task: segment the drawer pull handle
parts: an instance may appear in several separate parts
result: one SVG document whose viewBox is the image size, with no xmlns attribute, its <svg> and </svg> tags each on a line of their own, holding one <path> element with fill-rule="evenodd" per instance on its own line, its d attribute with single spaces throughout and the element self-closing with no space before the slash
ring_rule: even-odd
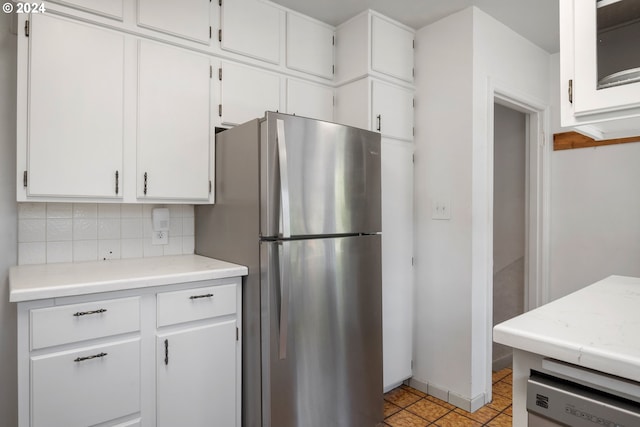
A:
<svg viewBox="0 0 640 427">
<path fill-rule="evenodd" d="M 77 316 L 76 317 L 88 315 L 97 314 L 103 313 L 107 311 L 107 309 L 99 309 L 97 310 L 81 312 L 77 312 L 72 315 L 75 316 Z"/>
<path fill-rule="evenodd" d="M 169 359 L 169 346 L 168 339 L 165 339 L 164 343 L 165 355 L 165 361 L 164 359 L 165 365 L 168 365 Z"/>
<path fill-rule="evenodd" d="M 193 300 L 194 299 L 206 298 L 210 298 L 214 296 L 214 295 L 210 293 L 208 294 L 198 295 L 190 296 L 189 298 Z"/>
<path fill-rule="evenodd" d="M 78 358 L 74 359 L 74 362 L 80 362 L 92 359 L 105 357 L 108 354 L 104 352 L 101 352 L 101 353 L 89 356 L 81 357 L 76 357 Z"/>
</svg>

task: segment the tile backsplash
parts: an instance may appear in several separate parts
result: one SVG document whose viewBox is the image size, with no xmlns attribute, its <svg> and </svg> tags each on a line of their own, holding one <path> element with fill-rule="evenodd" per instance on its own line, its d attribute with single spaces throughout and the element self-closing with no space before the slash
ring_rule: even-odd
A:
<svg viewBox="0 0 640 427">
<path fill-rule="evenodd" d="M 79 203 L 18 203 L 18 264 L 33 264 L 90 261 L 125 258 L 136 258 L 194 253 L 194 205 L 102 204 Z M 170 216 L 170 224 L 168 245 L 151 245 L 152 225 L 152 210 L 158 207 L 168 207 Z"/>
</svg>

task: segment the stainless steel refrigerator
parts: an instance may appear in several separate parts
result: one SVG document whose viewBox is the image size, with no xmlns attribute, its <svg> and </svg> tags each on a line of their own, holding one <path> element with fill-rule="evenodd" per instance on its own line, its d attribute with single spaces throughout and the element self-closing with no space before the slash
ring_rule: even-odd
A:
<svg viewBox="0 0 640 427">
<path fill-rule="evenodd" d="M 250 272 L 243 282 L 243 332 L 242 401 L 243 427 L 374 427 L 383 420 L 381 270 L 381 228 L 380 135 L 370 131 L 284 114 L 268 112 L 264 116 L 216 135 L 215 164 L 215 205 L 196 207 L 196 253 L 246 265 Z"/>
</svg>

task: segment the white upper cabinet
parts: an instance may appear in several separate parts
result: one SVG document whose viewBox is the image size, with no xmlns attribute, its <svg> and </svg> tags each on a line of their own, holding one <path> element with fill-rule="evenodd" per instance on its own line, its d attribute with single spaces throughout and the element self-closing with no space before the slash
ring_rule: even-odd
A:
<svg viewBox="0 0 640 427">
<path fill-rule="evenodd" d="M 640 2 L 636 0 L 569 0 L 560 2 L 560 25 L 561 47 L 560 51 L 562 126 L 572 127 L 597 139 L 603 139 L 637 135 L 640 124 L 640 48 Z"/>
<path fill-rule="evenodd" d="M 32 14 L 30 24 L 30 33 L 27 39 L 20 34 L 20 43 L 28 39 L 28 91 L 26 123 L 18 125 L 26 127 L 27 142 L 19 139 L 18 150 L 26 150 L 27 194 L 18 187 L 18 200 L 31 196 L 118 198 L 122 197 L 124 96 L 124 51 L 125 37 L 119 33 L 48 14 Z"/>
<path fill-rule="evenodd" d="M 372 121 L 374 124 L 374 129 L 386 136 L 392 138 L 407 140 L 413 140 L 413 116 L 414 112 L 413 105 L 414 96 L 413 91 L 396 86 L 376 81 L 372 81 Z"/>
<path fill-rule="evenodd" d="M 220 102 L 218 109 L 220 124 L 227 125 L 235 125 L 264 116 L 265 111 L 280 111 L 280 76 L 274 73 L 268 72 L 261 69 L 228 62 L 221 62 L 218 76 L 220 80 Z"/>
<path fill-rule="evenodd" d="M 303 81 L 301 80 L 288 79 L 287 84 L 287 113 L 327 121 L 333 121 L 333 107 L 334 93 L 333 88 Z"/>
<path fill-rule="evenodd" d="M 371 130 L 379 132 L 385 137 L 408 141 L 413 141 L 413 121 L 414 111 L 413 102 L 414 96 L 413 91 L 396 85 L 388 84 L 372 78 L 364 78 L 339 87 L 336 91 L 336 101 L 335 120 L 339 123 Z"/>
<path fill-rule="evenodd" d="M 280 22 L 281 10 L 269 3 L 259 0 L 221 0 L 221 24 L 219 37 L 222 49 L 230 52 L 237 53 L 274 64 L 280 64 Z"/>
<path fill-rule="evenodd" d="M 138 151 L 137 194 L 138 198 L 207 200 L 209 196 L 209 154 L 211 126 L 210 121 L 210 57 L 178 48 L 140 39 L 138 43 L 139 54 L 138 71 L 138 124 L 137 131 Z"/>
<path fill-rule="evenodd" d="M 414 30 L 388 18 L 371 11 L 367 11 L 336 27 L 336 80 L 338 84 L 362 77 L 368 74 L 383 78 L 392 78 L 407 82 L 413 83 L 414 51 L 413 47 L 415 32 Z"/>
<path fill-rule="evenodd" d="M 287 13 L 287 23 L 286 46 L 287 57 L 286 62 L 288 68 L 300 71 L 328 79 L 333 77 L 334 62 L 333 49 L 334 31 L 333 27 L 305 17 L 295 14 Z"/>
<path fill-rule="evenodd" d="M 211 4 L 210 0 L 137 0 L 138 8 L 138 25 L 144 27 L 166 33 L 175 36 L 192 40 L 197 42 L 209 44 L 212 29 L 210 27 L 210 12 Z"/>
<path fill-rule="evenodd" d="M 371 62 L 371 66 L 373 70 L 410 82 L 413 80 L 414 54 L 414 32 L 398 25 L 384 18 L 374 15 L 371 18 L 371 49 L 372 55 Z"/>
<path fill-rule="evenodd" d="M 82 10 L 122 21 L 124 14 L 124 0 L 53 0 L 52 2 Z"/>
</svg>

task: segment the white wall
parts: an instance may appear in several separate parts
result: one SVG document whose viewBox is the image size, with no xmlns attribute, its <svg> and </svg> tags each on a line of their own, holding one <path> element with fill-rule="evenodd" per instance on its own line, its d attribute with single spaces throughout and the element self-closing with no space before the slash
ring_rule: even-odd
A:
<svg viewBox="0 0 640 427">
<path fill-rule="evenodd" d="M 600 147 L 553 151 L 552 158 L 550 300 L 557 299 L 612 274 L 640 276 L 640 160 L 640 142 Z M 560 128 L 559 117 L 560 90 L 559 85 L 559 55 L 553 55 L 551 65 L 553 121 L 553 132 L 567 131 Z"/>
<path fill-rule="evenodd" d="M 415 154 L 415 225 L 416 323 L 415 334 L 414 379 L 436 389 L 451 390 L 463 396 L 470 396 L 471 366 L 470 362 L 471 320 L 470 280 L 471 272 L 471 209 L 472 73 L 472 9 L 467 9 L 443 19 L 418 31 L 416 37 L 416 63 Z M 449 198 L 451 205 L 451 220 L 431 220 L 432 199 Z"/>
<path fill-rule="evenodd" d="M 16 36 L 9 34 L 11 15 L 2 13 L 0 17 L 0 326 L 0 424 L 7 427 L 17 425 L 16 322 L 16 312 L 14 304 L 9 303 L 8 280 L 8 267 L 17 263 L 17 205 L 15 201 L 16 133 L 15 125 L 16 115 Z"/>
<path fill-rule="evenodd" d="M 489 94 L 490 85 L 498 85 L 542 104 L 549 102 L 549 55 L 541 49 L 473 6 L 418 31 L 417 35 L 416 66 L 417 105 L 416 110 L 416 267 L 417 309 L 415 380 L 449 391 L 448 400 L 455 403 L 466 401 L 473 410 L 490 395 L 491 379 L 487 357 L 490 288 L 492 272 L 490 247 L 491 235 L 490 209 L 492 173 L 489 169 L 491 148 L 489 139 L 493 101 Z M 433 197 L 450 197 L 452 217 L 450 221 L 430 220 L 430 202 Z"/>
</svg>

